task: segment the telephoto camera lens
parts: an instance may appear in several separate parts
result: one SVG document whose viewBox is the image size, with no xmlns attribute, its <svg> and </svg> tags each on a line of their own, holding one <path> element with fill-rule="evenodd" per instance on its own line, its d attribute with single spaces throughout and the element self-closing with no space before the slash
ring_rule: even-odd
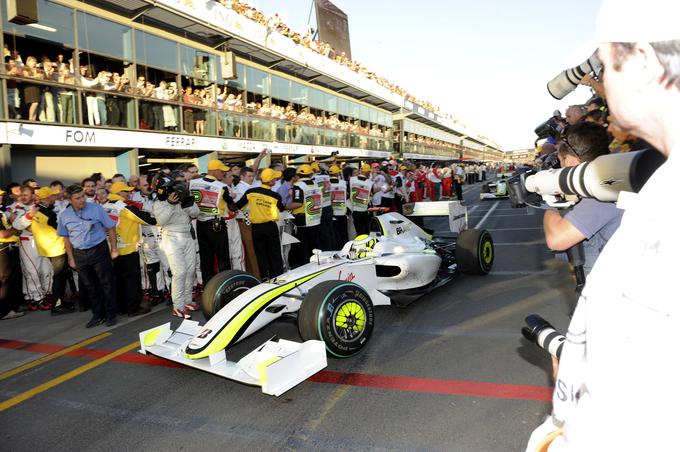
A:
<svg viewBox="0 0 680 452">
<path fill-rule="evenodd" d="M 525 338 L 547 351 L 559 360 L 564 342 L 566 337 L 560 333 L 547 321 L 536 314 L 532 314 L 525 318 L 526 326 L 521 329 L 522 333 Z"/>
</svg>

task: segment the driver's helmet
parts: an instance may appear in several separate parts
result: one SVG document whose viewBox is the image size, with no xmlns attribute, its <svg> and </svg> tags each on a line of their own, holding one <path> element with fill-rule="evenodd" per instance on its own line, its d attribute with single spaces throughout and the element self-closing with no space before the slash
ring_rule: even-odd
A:
<svg viewBox="0 0 680 452">
<path fill-rule="evenodd" d="M 352 259 L 361 259 L 366 257 L 368 252 L 373 250 L 378 241 L 377 237 L 364 234 L 358 236 L 353 240 L 352 245 L 349 251 L 349 257 Z"/>
</svg>

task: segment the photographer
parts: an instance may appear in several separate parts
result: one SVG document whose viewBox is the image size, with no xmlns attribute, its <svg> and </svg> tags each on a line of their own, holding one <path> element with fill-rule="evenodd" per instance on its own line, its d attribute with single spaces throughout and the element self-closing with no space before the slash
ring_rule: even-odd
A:
<svg viewBox="0 0 680 452">
<path fill-rule="evenodd" d="M 196 247 L 193 237 L 194 232 L 191 223 L 199 214 L 199 209 L 190 195 L 182 200 L 177 192 L 171 191 L 167 196 L 166 200 L 156 199 L 153 203 L 153 213 L 157 223 L 161 228 L 161 243 L 160 248 L 167 257 L 172 275 L 171 290 L 172 288 L 173 315 L 186 319 L 192 318 L 189 312 L 199 310 L 198 304 L 192 302 L 192 293 L 194 277 L 196 266 Z M 175 182 L 166 177 L 157 183 L 152 183 L 156 190 L 168 190 Z M 153 176 L 162 178 L 165 176 Z"/>
<path fill-rule="evenodd" d="M 547 245 L 553 251 L 564 251 L 582 242 L 584 247 L 585 257 L 584 271 L 587 276 L 600 253 L 609 239 L 619 226 L 622 213 L 614 203 L 608 203 L 586 198 L 581 200 L 562 217 L 557 210 L 549 210 L 544 213 L 543 226 Z M 558 157 L 562 168 L 578 165 L 583 162 L 589 162 L 601 155 L 609 154 L 608 143 L 609 139 L 605 127 L 590 123 L 581 123 L 568 127 L 558 145 Z"/>
<path fill-rule="evenodd" d="M 539 447 L 551 451 L 580 450 L 655 451 L 676 449 L 677 408 L 680 404 L 680 394 L 677 390 L 677 332 L 680 328 L 680 314 L 677 291 L 677 257 L 680 253 L 680 237 L 677 232 L 677 210 L 668 206 L 668 196 L 673 193 L 680 166 L 680 129 L 676 126 L 680 120 L 680 29 L 677 25 L 680 3 L 675 0 L 652 0 L 645 2 L 603 0 L 597 27 L 598 55 L 605 69 L 604 86 L 610 111 L 621 128 L 647 141 L 668 158 L 637 194 L 622 193 L 617 203 L 624 211 L 621 225 L 601 254 L 591 273 L 568 329 L 561 357 L 553 398 L 553 416 L 534 431 L 527 450 L 534 451 Z"/>
</svg>

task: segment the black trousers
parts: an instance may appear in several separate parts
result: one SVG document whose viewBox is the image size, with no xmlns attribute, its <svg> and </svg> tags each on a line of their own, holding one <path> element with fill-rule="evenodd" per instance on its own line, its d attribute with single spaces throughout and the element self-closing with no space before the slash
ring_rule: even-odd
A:
<svg viewBox="0 0 680 452">
<path fill-rule="evenodd" d="M 121 114 L 119 100 L 116 96 L 107 96 L 105 101 L 107 109 L 108 117 L 108 125 L 119 127 L 120 123 Z"/>
<path fill-rule="evenodd" d="M 79 278 L 87 292 L 92 308 L 93 317 L 100 319 L 105 319 L 110 320 L 115 318 L 117 310 L 116 301 L 116 289 L 113 265 L 111 259 L 107 242 L 104 240 L 99 244 L 91 248 L 82 250 L 74 249 L 74 257 Z"/>
<path fill-rule="evenodd" d="M 22 278 L 20 265 L 19 248 L 2 242 L 0 245 L 0 317 L 3 317 L 12 310 L 17 310 L 23 301 L 22 288 Z"/>
<path fill-rule="evenodd" d="M 283 262 L 278 227 L 275 222 L 268 222 L 259 224 L 252 224 L 252 231 L 253 241 L 258 263 L 261 278 L 271 279 L 283 273 Z"/>
<path fill-rule="evenodd" d="M 333 228 L 335 232 L 335 236 L 336 242 L 334 250 L 341 250 L 342 248 L 347 242 L 349 240 L 348 235 L 348 221 L 346 215 L 339 216 L 333 216 Z"/>
<path fill-rule="evenodd" d="M 322 207 L 321 222 L 319 226 L 320 228 L 319 245 L 321 250 L 326 251 L 330 251 L 335 250 L 336 243 L 335 234 L 333 227 L 333 211 L 332 206 Z"/>
<path fill-rule="evenodd" d="M 117 308 L 119 313 L 134 313 L 139 309 L 142 299 L 142 286 L 139 253 L 135 252 L 129 254 L 120 256 L 113 261 L 116 278 Z"/>
<path fill-rule="evenodd" d="M 462 201 L 463 200 L 462 185 L 461 183 L 455 180 L 454 180 L 453 184 L 453 188 L 456 194 L 457 199 L 460 201 Z"/>
<path fill-rule="evenodd" d="M 52 294 L 55 300 L 59 300 L 64 301 L 66 288 L 67 278 L 69 270 L 67 263 L 67 254 L 54 257 L 49 257 L 53 270 L 52 290 Z"/>
<path fill-rule="evenodd" d="M 291 267 L 297 267 L 309 263 L 313 250 L 319 248 L 319 226 L 305 227 L 307 226 L 299 226 L 304 223 L 304 215 L 296 216 L 295 221 L 296 228 L 295 237 L 301 242 L 292 244 L 289 256 L 289 262 Z"/>
<path fill-rule="evenodd" d="M 154 115 L 151 103 L 145 102 L 140 102 L 140 121 L 144 121 L 148 128 L 152 128 L 154 123 Z"/>
<path fill-rule="evenodd" d="M 215 263 L 217 263 L 217 272 L 228 270 L 230 267 L 227 226 L 220 218 L 220 230 L 215 230 L 213 221 L 197 221 L 197 236 L 199 248 L 200 263 L 203 285 L 205 286 L 212 277 L 216 274 L 215 267 Z"/>
<path fill-rule="evenodd" d="M 361 235 L 368 234 L 369 230 L 369 224 L 370 218 L 368 210 L 363 212 L 353 212 L 352 215 L 355 228 L 357 236 Z M 354 237 L 351 238 L 353 241 Z"/>
</svg>

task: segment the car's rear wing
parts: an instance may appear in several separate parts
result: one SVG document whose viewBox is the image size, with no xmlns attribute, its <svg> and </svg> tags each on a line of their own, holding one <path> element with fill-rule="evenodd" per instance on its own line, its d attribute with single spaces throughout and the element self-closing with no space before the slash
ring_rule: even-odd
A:
<svg viewBox="0 0 680 452">
<path fill-rule="evenodd" d="M 430 227 L 425 220 L 428 218 L 439 219 L 436 224 L 442 224 L 441 217 L 447 217 L 449 230 L 451 232 L 459 233 L 468 228 L 467 208 L 458 201 L 427 201 L 423 202 L 408 203 L 403 206 L 403 214 L 410 219 L 412 219 L 417 223 L 422 223 L 425 227 Z M 421 221 L 416 220 L 419 216 Z"/>
</svg>

